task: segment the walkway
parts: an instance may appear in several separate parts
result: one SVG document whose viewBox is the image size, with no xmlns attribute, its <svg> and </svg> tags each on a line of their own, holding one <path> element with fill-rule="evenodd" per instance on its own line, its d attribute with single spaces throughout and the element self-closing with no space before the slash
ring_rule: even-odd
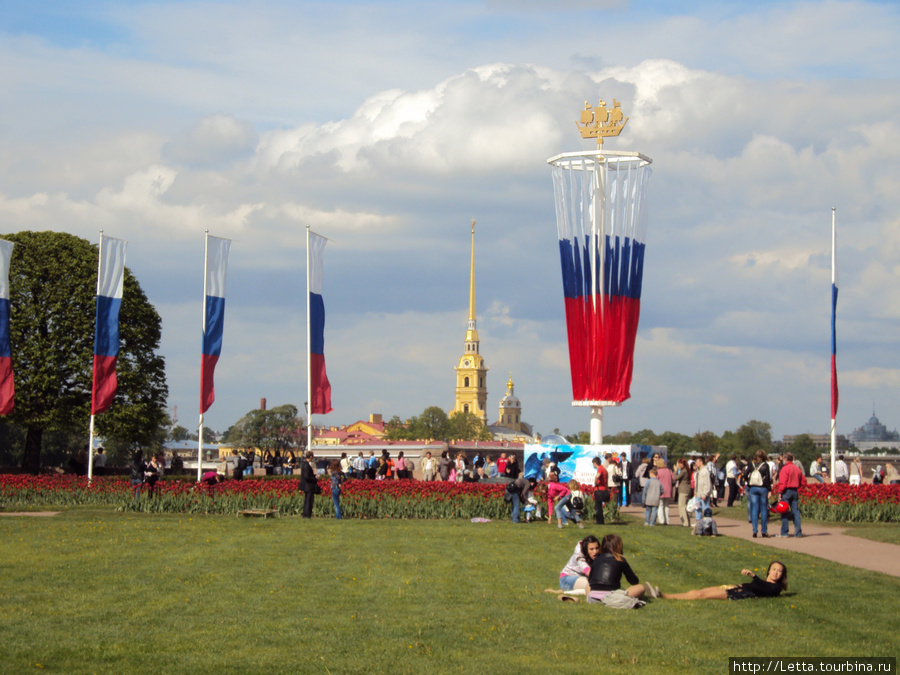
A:
<svg viewBox="0 0 900 675">
<path fill-rule="evenodd" d="M 753 539 L 749 522 L 715 517 L 719 535 L 740 538 L 761 545 L 803 553 L 847 565 L 900 577 L 900 545 L 885 543 L 843 534 L 847 528 L 826 526 L 806 522 L 802 523 L 803 537 Z M 621 509 L 623 513 L 643 518 L 644 507 L 632 506 Z M 780 533 L 780 518 L 773 520 L 769 517 L 769 534 Z M 680 523 L 676 507 L 671 507 L 670 512 L 670 523 Z"/>
</svg>

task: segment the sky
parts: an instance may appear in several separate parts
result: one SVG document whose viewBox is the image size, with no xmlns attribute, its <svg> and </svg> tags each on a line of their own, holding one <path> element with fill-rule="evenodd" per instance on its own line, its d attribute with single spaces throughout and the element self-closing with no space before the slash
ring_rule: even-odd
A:
<svg viewBox="0 0 900 675">
<path fill-rule="evenodd" d="M 272 1 L 248 2 L 1 2 L 0 10 L 0 232 L 63 230 L 97 243 L 100 232 L 128 240 L 127 264 L 162 317 L 170 411 L 189 429 L 198 422 L 204 232 L 231 239 L 223 351 L 216 370 L 216 399 L 204 424 L 222 432 L 266 397 L 269 406 L 306 401 L 306 225 L 330 240 L 325 252 L 325 355 L 335 411 L 312 422 L 345 425 L 374 413 L 408 418 L 430 405 L 453 408 L 456 363 L 464 347 L 468 297 L 470 222 L 475 218 L 478 329 L 487 367 L 490 422 L 511 374 L 527 420 L 542 434 L 588 430 L 589 411 L 572 406 L 550 156 L 595 148 L 573 125 L 586 101 L 617 99 L 630 122 L 605 149 L 640 151 L 653 159 L 642 301 L 630 400 L 604 412 L 604 431 L 725 432 L 753 419 L 771 423 L 773 435 L 828 432 L 830 421 L 831 209 L 837 208 L 839 292 L 837 328 L 840 398 L 837 432 L 847 434 L 875 413 L 890 430 L 900 425 L 900 6 L 892 2 L 629 2 L 625 0 L 491 0 L 463 2 Z"/>
</svg>

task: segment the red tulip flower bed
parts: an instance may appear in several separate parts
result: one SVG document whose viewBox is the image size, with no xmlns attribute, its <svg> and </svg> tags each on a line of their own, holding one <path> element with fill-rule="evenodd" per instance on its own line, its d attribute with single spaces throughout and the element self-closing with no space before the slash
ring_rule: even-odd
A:
<svg viewBox="0 0 900 675">
<path fill-rule="evenodd" d="M 63 475 L 0 475 L 0 509 L 86 505 L 116 506 L 121 510 L 156 512 L 233 514 L 246 509 L 278 509 L 282 515 L 300 514 L 305 496 L 298 490 L 298 478 L 281 478 L 229 480 L 209 488 L 188 478 L 164 478 L 157 483 L 155 496 L 149 497 L 146 484 L 137 499 L 133 498 L 130 480 L 124 477 L 96 477 L 89 484 L 86 477 Z M 410 480 L 350 480 L 343 484 L 341 506 L 344 518 L 462 518 L 483 517 L 493 519 L 509 518 L 511 507 L 503 500 L 504 486 L 493 484 L 430 482 Z M 333 505 L 330 496 L 330 479 L 324 478 L 319 481 L 323 492 L 315 500 L 315 516 L 333 517 Z"/>
<path fill-rule="evenodd" d="M 799 489 L 800 497 L 801 513 L 805 516 L 819 520 L 842 522 L 900 522 L 900 485 L 881 485 L 865 484 L 857 486 L 845 484 L 809 484 Z"/>
</svg>

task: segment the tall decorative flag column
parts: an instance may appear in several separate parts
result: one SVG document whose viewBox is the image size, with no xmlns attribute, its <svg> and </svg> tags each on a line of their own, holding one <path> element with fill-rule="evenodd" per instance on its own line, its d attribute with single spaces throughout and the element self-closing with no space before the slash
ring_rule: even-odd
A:
<svg viewBox="0 0 900 675">
<path fill-rule="evenodd" d="M 100 237 L 96 304 L 95 343 L 93 366 L 92 397 L 88 453 L 88 479 L 92 481 L 94 447 L 93 449 L 95 416 L 106 411 L 111 405 L 117 391 L 116 363 L 119 350 L 119 312 L 122 300 L 126 247 L 126 241 L 115 238 L 104 236 L 101 229 Z"/>
<path fill-rule="evenodd" d="M 11 355 L 10 322 L 11 311 L 9 285 L 10 262 L 14 243 L 4 240 L 0 240 L 0 415 L 6 415 L 12 412 L 14 405 L 14 381 Z"/>
<path fill-rule="evenodd" d="M 839 398 L 836 364 L 836 307 L 838 295 L 838 275 L 836 253 L 836 236 L 835 207 L 832 207 L 832 256 L 831 315 L 831 432 L 831 472 L 832 482 L 834 482 L 836 454 L 836 416 Z"/>
<path fill-rule="evenodd" d="M 602 151 L 603 138 L 618 135 L 629 118 L 624 118 L 617 102 L 609 109 L 601 99 L 598 109 L 585 104 L 579 127 L 583 137 L 598 139 L 598 151 L 564 153 L 548 159 L 552 169 L 566 316 L 573 397 L 572 405 L 591 408 L 591 445 L 603 444 L 602 422 L 604 406 L 617 406 L 630 397 L 634 349 L 639 317 L 647 217 L 647 198 L 651 159 L 637 152 Z"/>
<path fill-rule="evenodd" d="M 204 414 L 215 400 L 214 381 L 214 371 L 221 352 L 224 323 L 226 276 L 231 240 L 210 236 L 207 230 L 205 239 L 204 288 L 202 327 L 201 386 L 198 439 L 197 479 L 199 481 L 202 474 L 203 426 Z"/>
<path fill-rule="evenodd" d="M 326 414 L 332 411 L 331 402 L 331 386 L 326 373 L 324 354 L 324 334 L 325 314 L 324 303 L 322 295 L 324 259 L 324 249 L 328 239 L 310 231 L 307 225 L 307 274 L 308 296 L 307 319 L 308 355 L 308 393 L 307 450 L 311 449 L 312 437 L 312 424 L 311 419 L 313 414 Z"/>
</svg>

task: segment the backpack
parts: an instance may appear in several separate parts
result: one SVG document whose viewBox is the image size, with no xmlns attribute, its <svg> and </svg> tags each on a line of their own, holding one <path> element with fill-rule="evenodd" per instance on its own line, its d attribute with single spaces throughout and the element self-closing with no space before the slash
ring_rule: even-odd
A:
<svg viewBox="0 0 900 675">
<path fill-rule="evenodd" d="M 701 525 L 698 534 L 701 536 L 712 536 L 712 525 L 713 521 L 711 519 L 707 520 L 705 518 L 701 520 Z"/>
<path fill-rule="evenodd" d="M 764 464 L 760 464 L 758 465 L 753 465 L 753 470 L 750 475 L 748 482 L 750 486 L 763 486 L 763 478 L 761 474 L 760 469 Z"/>
<path fill-rule="evenodd" d="M 571 505 L 576 511 L 580 511 L 584 509 L 584 502 L 581 496 L 574 496 L 571 500 Z"/>
</svg>

